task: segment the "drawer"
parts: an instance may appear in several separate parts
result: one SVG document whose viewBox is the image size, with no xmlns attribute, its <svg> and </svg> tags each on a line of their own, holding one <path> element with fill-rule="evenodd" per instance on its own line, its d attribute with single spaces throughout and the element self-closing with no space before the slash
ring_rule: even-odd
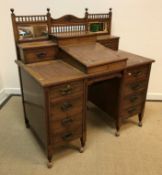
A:
<svg viewBox="0 0 162 175">
<path fill-rule="evenodd" d="M 106 39 L 108 40 L 103 40 L 97 41 L 100 43 L 106 47 L 107 47 L 114 50 L 118 50 L 119 40 L 120 39 Z"/>
<path fill-rule="evenodd" d="M 141 66 L 143 67 L 131 68 L 133 69 L 128 69 L 125 74 L 125 80 L 128 82 L 140 80 L 144 79 L 143 80 L 147 79 L 148 73 L 149 71 L 149 67 L 147 66 Z"/>
<path fill-rule="evenodd" d="M 50 60 L 54 59 L 58 51 L 59 50 L 55 47 L 44 47 L 42 48 L 34 48 L 22 50 L 20 50 L 21 59 L 26 63 L 32 63 L 44 61 Z"/>
<path fill-rule="evenodd" d="M 66 130 L 68 131 L 65 131 L 51 135 L 51 140 L 52 144 L 56 144 L 57 145 L 53 145 L 56 147 L 59 143 L 59 145 L 62 144 L 66 144 L 68 142 L 81 137 L 82 135 L 82 127 L 75 127 L 77 128 Z"/>
<path fill-rule="evenodd" d="M 51 87 L 49 92 L 50 94 L 50 101 L 58 101 L 56 100 L 61 99 L 67 97 L 78 94 L 83 94 L 83 81 L 79 81 L 75 82 L 72 82 L 68 83 L 58 86 L 52 88 Z"/>
<path fill-rule="evenodd" d="M 82 113 L 83 109 L 83 98 L 82 96 L 78 96 L 74 98 L 70 98 L 60 102 L 56 103 L 51 103 L 50 106 L 50 120 L 52 121 L 61 120 L 65 118 L 66 117 L 72 116 L 79 113 Z"/>
<path fill-rule="evenodd" d="M 146 92 L 145 91 L 141 91 L 141 92 L 129 95 L 124 97 L 123 99 L 123 103 L 122 104 L 124 108 L 136 105 L 141 103 L 145 101 L 145 96 Z"/>
<path fill-rule="evenodd" d="M 126 108 L 121 111 L 121 117 L 123 118 L 127 118 L 140 113 L 142 109 L 143 103 L 141 103 L 141 104 L 133 106 Z"/>
<path fill-rule="evenodd" d="M 63 119 L 52 122 L 50 122 L 50 129 L 52 133 L 56 134 L 64 131 L 68 131 L 77 127 L 81 127 L 82 129 L 82 113 L 77 114 L 72 116 L 64 117 Z"/>
<path fill-rule="evenodd" d="M 126 84 L 124 90 L 124 96 L 129 94 L 133 94 L 141 91 L 146 90 L 147 86 L 147 81 L 146 80 L 144 81 L 140 81 L 129 83 Z"/>
</svg>

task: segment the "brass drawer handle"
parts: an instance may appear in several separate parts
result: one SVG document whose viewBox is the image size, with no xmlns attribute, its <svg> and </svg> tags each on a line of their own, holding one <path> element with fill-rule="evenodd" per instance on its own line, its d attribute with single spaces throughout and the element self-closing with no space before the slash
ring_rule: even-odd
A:
<svg viewBox="0 0 162 175">
<path fill-rule="evenodd" d="M 140 89 L 141 85 L 138 83 L 131 85 L 132 90 L 136 90 Z"/>
<path fill-rule="evenodd" d="M 139 77 L 138 76 L 142 75 L 142 71 L 137 71 L 133 73 L 134 78 L 135 77 Z"/>
<path fill-rule="evenodd" d="M 62 106 L 61 105 L 61 110 L 64 111 L 70 110 L 68 109 L 71 108 L 72 106 L 72 104 L 68 102 L 64 102 Z"/>
<path fill-rule="evenodd" d="M 135 102 L 138 98 L 135 94 L 134 96 L 132 96 L 129 98 L 130 102 L 133 102 L 131 103 Z"/>
<path fill-rule="evenodd" d="M 61 95 L 66 95 L 71 93 L 72 92 L 72 88 L 71 85 L 67 85 L 67 86 L 61 89 L 60 90 Z"/>
<path fill-rule="evenodd" d="M 70 139 L 73 135 L 72 133 L 67 133 L 63 135 L 62 138 L 62 139 L 66 141 Z"/>
<path fill-rule="evenodd" d="M 42 53 L 38 53 L 36 54 L 39 59 L 41 59 L 47 56 L 47 53 L 45 52 L 40 52 Z"/>
<path fill-rule="evenodd" d="M 128 110 L 128 113 L 131 114 L 136 111 L 136 108 L 132 108 Z"/>
<path fill-rule="evenodd" d="M 63 124 L 61 125 L 66 125 L 72 123 L 74 121 L 72 119 L 67 117 L 68 118 L 63 119 L 61 123 Z"/>
</svg>

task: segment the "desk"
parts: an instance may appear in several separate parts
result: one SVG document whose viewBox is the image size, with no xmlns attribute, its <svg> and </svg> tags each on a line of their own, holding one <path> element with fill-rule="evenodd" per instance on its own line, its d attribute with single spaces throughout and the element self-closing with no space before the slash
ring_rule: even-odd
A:
<svg viewBox="0 0 162 175">
<path fill-rule="evenodd" d="M 20 81 L 22 92 L 22 100 L 26 127 L 30 128 L 47 153 L 48 161 L 48 168 L 52 166 L 52 157 L 57 148 L 68 143 L 73 140 L 80 139 L 81 145 L 78 151 L 83 152 L 86 141 L 86 121 L 87 101 L 89 100 L 113 118 L 116 124 L 116 131 L 115 135 L 119 136 L 120 128 L 123 120 L 134 115 L 138 114 L 139 118 L 138 126 L 142 126 L 142 122 L 151 66 L 154 60 L 146 58 L 127 52 L 118 50 L 119 38 L 111 35 L 111 20 L 112 10 L 107 14 L 89 14 L 86 9 L 85 18 L 80 18 L 70 15 L 66 15 L 58 19 L 51 18 L 49 8 L 46 16 L 16 16 L 12 9 L 12 19 L 18 59 L 16 62 L 19 68 Z M 28 31 L 30 37 L 21 38 L 18 33 L 19 28 L 26 30 L 27 26 L 30 28 L 35 25 L 47 25 L 48 29 L 48 36 L 44 35 L 39 38 L 31 38 L 32 34 Z M 95 33 L 90 31 L 92 22 L 96 24 L 96 20 L 102 31 Z M 37 37 L 37 34 L 32 35 Z"/>
</svg>

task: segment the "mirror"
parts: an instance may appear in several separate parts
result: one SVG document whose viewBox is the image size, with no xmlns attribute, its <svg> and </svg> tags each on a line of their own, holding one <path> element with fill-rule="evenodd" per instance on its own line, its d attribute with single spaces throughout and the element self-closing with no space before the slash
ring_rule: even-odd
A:
<svg viewBox="0 0 162 175">
<path fill-rule="evenodd" d="M 42 25 L 38 24 L 40 25 L 36 25 L 20 26 L 18 28 L 19 36 L 19 40 L 26 40 L 30 39 L 28 40 L 36 39 L 47 38 L 48 36 L 48 30 L 47 25 Z"/>
</svg>

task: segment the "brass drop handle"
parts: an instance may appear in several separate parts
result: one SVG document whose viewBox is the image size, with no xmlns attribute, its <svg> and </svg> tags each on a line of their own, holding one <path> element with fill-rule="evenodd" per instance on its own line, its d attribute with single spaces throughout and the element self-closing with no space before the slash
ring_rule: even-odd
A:
<svg viewBox="0 0 162 175">
<path fill-rule="evenodd" d="M 138 83 L 131 85 L 131 88 L 134 90 L 136 90 L 140 88 L 140 84 Z"/>
<path fill-rule="evenodd" d="M 41 59 L 45 57 L 46 57 L 47 53 L 45 52 L 41 52 L 36 54 L 39 59 Z"/>
<path fill-rule="evenodd" d="M 61 95 L 66 95 L 71 93 L 72 92 L 72 88 L 71 85 L 67 85 L 67 86 L 61 89 L 60 90 Z"/>
<path fill-rule="evenodd" d="M 133 76 L 136 77 L 141 75 L 142 73 L 142 71 L 137 71 L 133 73 Z"/>
<path fill-rule="evenodd" d="M 128 110 L 128 113 L 131 114 L 136 111 L 136 108 L 132 108 Z"/>
<path fill-rule="evenodd" d="M 62 125 L 66 125 L 72 123 L 74 121 L 70 118 L 68 117 L 62 120 Z"/>
<path fill-rule="evenodd" d="M 68 109 L 72 107 L 72 104 L 68 102 L 64 102 L 61 107 L 62 112 L 63 111 L 65 111 L 70 110 Z"/>
<path fill-rule="evenodd" d="M 62 139 L 66 141 L 67 140 L 69 140 L 73 135 L 71 132 L 69 133 L 67 133 L 62 136 Z"/>
<path fill-rule="evenodd" d="M 138 97 L 134 95 L 135 96 L 131 96 L 130 98 L 130 102 L 135 102 L 138 98 Z"/>
</svg>

